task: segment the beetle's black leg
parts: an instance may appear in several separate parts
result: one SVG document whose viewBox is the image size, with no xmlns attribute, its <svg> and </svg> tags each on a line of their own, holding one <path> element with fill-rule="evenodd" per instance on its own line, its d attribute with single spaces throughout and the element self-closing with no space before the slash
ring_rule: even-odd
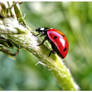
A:
<svg viewBox="0 0 92 92">
<path fill-rule="evenodd" d="M 49 41 L 51 44 L 52 49 L 49 54 L 49 56 L 53 53 L 54 55 L 56 51 L 56 47 L 54 43 L 50 40 Z"/>
<path fill-rule="evenodd" d="M 42 42 L 37 46 L 39 46 L 43 45 L 43 44 L 47 39 L 48 41 L 48 37 L 46 36 Z"/>
<path fill-rule="evenodd" d="M 54 54 L 55 53 L 54 50 L 51 50 L 49 54 L 49 56 L 53 53 Z"/>
</svg>

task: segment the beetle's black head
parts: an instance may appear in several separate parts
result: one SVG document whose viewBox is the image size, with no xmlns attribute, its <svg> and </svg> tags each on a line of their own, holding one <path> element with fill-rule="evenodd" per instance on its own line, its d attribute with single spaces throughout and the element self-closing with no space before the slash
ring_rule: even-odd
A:
<svg viewBox="0 0 92 92">
<path fill-rule="evenodd" d="M 50 28 L 46 28 L 40 27 L 36 29 L 36 31 L 43 34 L 47 34 L 47 32 L 49 29 Z"/>
</svg>

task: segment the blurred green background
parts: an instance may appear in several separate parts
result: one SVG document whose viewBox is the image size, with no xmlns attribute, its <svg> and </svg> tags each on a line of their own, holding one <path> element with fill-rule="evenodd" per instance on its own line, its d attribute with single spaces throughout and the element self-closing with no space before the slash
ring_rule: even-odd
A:
<svg viewBox="0 0 92 92">
<path fill-rule="evenodd" d="M 73 77 L 77 84 L 80 86 L 81 90 L 92 90 L 92 4 L 90 1 L 89 3 L 85 2 L 23 2 L 25 3 L 21 4 L 21 9 L 25 20 L 30 27 L 35 30 L 35 28 L 40 27 L 48 27 L 55 28 L 60 30 L 67 36 L 69 43 L 69 52 L 67 56 L 64 60 L 65 65 L 70 69 Z M 20 49 L 20 51 L 18 55 L 14 58 L 13 57 L 9 57 L 5 54 L 1 52 L 0 53 L 0 90 L 62 90 L 62 89 L 57 81 L 51 72 L 45 67 L 39 64 L 37 66 L 38 59 L 26 50 Z"/>
</svg>

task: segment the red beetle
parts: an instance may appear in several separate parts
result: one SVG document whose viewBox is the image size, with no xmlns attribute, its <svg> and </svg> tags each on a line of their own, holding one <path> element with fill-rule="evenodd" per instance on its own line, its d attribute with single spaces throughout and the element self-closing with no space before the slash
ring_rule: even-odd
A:
<svg viewBox="0 0 92 92">
<path fill-rule="evenodd" d="M 45 36 L 45 37 L 41 44 L 38 45 L 40 46 L 41 45 L 47 40 L 51 43 L 52 49 L 52 50 L 49 55 L 50 57 L 51 53 L 57 52 L 56 53 L 63 58 L 65 58 L 66 54 L 67 55 L 69 47 L 68 41 L 66 37 L 63 33 L 56 29 L 48 28 L 39 28 L 35 30 L 40 33 L 37 35 L 41 34 L 41 36 Z"/>
</svg>

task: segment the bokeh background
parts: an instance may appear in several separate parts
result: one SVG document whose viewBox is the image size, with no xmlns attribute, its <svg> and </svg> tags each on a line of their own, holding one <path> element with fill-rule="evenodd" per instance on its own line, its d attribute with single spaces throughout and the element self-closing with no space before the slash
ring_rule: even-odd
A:
<svg viewBox="0 0 92 92">
<path fill-rule="evenodd" d="M 60 30 L 67 36 L 69 43 L 69 52 L 67 56 L 64 60 L 65 65 L 70 69 L 73 77 L 77 84 L 80 86 L 81 90 L 92 90 L 92 4 L 90 1 L 89 3 L 85 2 L 25 2 L 21 4 L 21 9 L 25 20 L 28 25 L 33 29 L 37 28 L 38 27 L 48 27 L 55 28 Z M 59 84 L 51 72 L 45 67 L 39 64 L 37 66 L 38 59 L 30 53 L 27 51 L 21 48 L 19 54 L 15 57 L 11 57 L 1 52 L 0 53 L 0 90 L 62 90 L 62 88 L 60 88 Z"/>
</svg>

